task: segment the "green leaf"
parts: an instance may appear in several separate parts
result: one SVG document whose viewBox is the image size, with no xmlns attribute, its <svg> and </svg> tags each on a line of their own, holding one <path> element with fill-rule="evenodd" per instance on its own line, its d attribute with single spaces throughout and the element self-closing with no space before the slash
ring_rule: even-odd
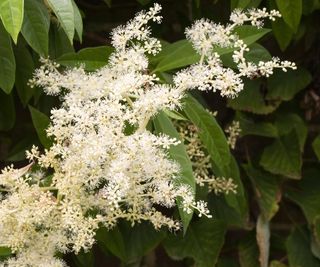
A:
<svg viewBox="0 0 320 267">
<path fill-rule="evenodd" d="M 293 30 L 286 24 L 282 18 L 278 18 L 276 21 L 272 22 L 272 27 L 273 33 L 279 45 L 281 50 L 284 51 L 289 45 L 293 37 Z"/>
<path fill-rule="evenodd" d="M 26 159 L 26 150 L 30 150 L 33 144 L 34 144 L 38 141 L 37 140 L 33 135 L 28 133 L 28 135 L 27 135 L 16 143 L 14 145 L 10 150 L 5 160 L 9 162 L 22 161 Z"/>
<path fill-rule="evenodd" d="M 75 255 L 72 255 L 73 260 L 75 261 L 77 267 L 94 267 L 94 255 L 92 251 L 89 251 L 85 253 L 82 250 L 81 252 Z"/>
<path fill-rule="evenodd" d="M 260 80 L 245 80 L 244 88 L 239 94 L 236 98 L 228 100 L 228 106 L 236 110 L 249 112 L 257 114 L 267 114 L 272 112 L 279 106 L 280 102 L 275 102 L 267 103 L 264 99 L 259 87 L 263 86 Z"/>
<path fill-rule="evenodd" d="M 264 149 L 260 162 L 260 165 L 266 170 L 272 173 L 277 174 L 283 175 L 295 179 L 299 179 L 301 175 L 301 169 L 302 163 L 301 154 L 298 135 L 294 129 L 289 134 L 281 136 L 281 137 L 276 139 L 272 144 Z"/>
<path fill-rule="evenodd" d="M 255 168 L 249 165 L 244 165 L 243 167 L 245 170 L 253 185 L 255 192 L 256 198 L 258 202 L 261 213 L 266 220 L 271 220 L 274 215 L 275 215 L 279 208 L 278 204 L 281 198 L 281 193 L 278 182 L 279 177 Z"/>
<path fill-rule="evenodd" d="M 106 65 L 108 61 L 108 58 L 113 51 L 113 48 L 108 46 L 100 46 L 102 47 L 86 48 L 81 50 L 76 53 L 71 53 L 65 54 L 58 58 L 56 61 L 62 65 L 70 67 L 78 67 L 82 65 L 84 65 L 86 70 L 91 71 L 93 71 Z"/>
<path fill-rule="evenodd" d="M 242 238 L 238 247 L 238 251 L 240 266 L 243 267 L 260 267 L 259 261 L 258 260 L 259 250 L 256 241 L 255 236 L 255 232 L 251 231 L 253 232 L 249 232 L 246 236 Z"/>
<path fill-rule="evenodd" d="M 199 131 L 199 137 L 209 154 L 211 158 L 216 165 L 220 167 L 227 166 L 230 162 L 230 152 L 228 144 L 225 136 L 223 131 L 220 127 L 215 118 L 199 104 L 197 100 L 190 96 L 187 96 L 184 100 L 184 111 L 189 119 L 198 127 Z"/>
<path fill-rule="evenodd" d="M 32 121 L 38 136 L 41 143 L 45 148 L 49 148 L 52 144 L 52 140 L 51 140 L 47 137 L 46 130 L 48 128 L 50 121 L 50 119 L 45 114 L 41 112 L 29 105 L 29 109 L 31 114 Z"/>
<path fill-rule="evenodd" d="M 310 239 L 310 235 L 307 229 L 300 227 L 296 227 L 292 232 L 288 238 L 286 242 L 287 252 L 288 252 L 288 256 L 290 267 L 320 267 L 320 261 L 313 256 L 311 250 L 310 245 L 311 241 Z"/>
<path fill-rule="evenodd" d="M 180 183 L 185 184 L 189 186 L 195 195 L 195 179 L 193 175 L 192 164 L 187 154 L 185 146 L 182 141 L 179 145 L 173 146 L 169 149 L 169 154 L 172 159 L 179 163 L 181 170 L 180 174 L 181 176 Z M 171 137 L 181 140 L 179 134 L 176 130 L 171 121 L 163 112 L 160 112 L 153 121 L 155 129 L 157 133 L 162 133 L 166 134 Z M 182 201 L 178 200 L 178 206 L 179 212 L 182 222 L 184 229 L 185 233 L 192 218 L 193 213 L 189 214 L 185 212 L 181 206 L 181 202 Z"/>
<path fill-rule="evenodd" d="M 272 58 L 268 50 L 261 45 L 256 43 L 253 44 L 249 46 L 250 50 L 250 51 L 245 54 L 245 56 L 246 60 L 252 62 L 256 64 L 259 64 L 260 61 L 270 61 Z"/>
<path fill-rule="evenodd" d="M 175 69 L 189 65 L 197 62 L 200 60 L 200 56 L 193 48 L 190 42 L 186 40 L 181 40 L 165 47 L 157 56 L 153 61 L 159 61 L 154 71 L 152 72 L 162 72 Z"/>
<path fill-rule="evenodd" d="M 177 235 L 170 235 L 164 242 L 164 247 L 169 256 L 175 259 L 182 259 L 188 257 L 193 258 L 195 262 L 197 267 L 210 267 L 215 266 L 221 249 L 224 243 L 224 237 L 226 230 L 226 226 L 224 222 L 215 219 L 211 220 L 205 218 L 201 218 L 200 220 L 190 225 L 184 238 L 181 234 Z"/>
<path fill-rule="evenodd" d="M 106 248 L 107 249 L 113 254 L 123 261 L 124 263 L 126 260 L 126 252 L 125 241 L 119 229 L 119 227 L 115 227 L 115 228 L 109 230 L 105 228 L 100 228 L 97 233 L 96 236 L 99 245 Z"/>
<path fill-rule="evenodd" d="M 70 42 L 72 45 L 73 41 L 74 33 L 75 29 L 74 16 L 74 12 L 73 5 L 71 0 L 47 0 L 47 2 L 49 6 L 55 14 L 56 15 Z"/>
<path fill-rule="evenodd" d="M 291 28 L 294 32 L 297 32 L 298 26 L 299 26 L 302 13 L 302 0 L 289 0 L 291 1 L 285 0 L 276 0 L 276 3 L 279 9 L 284 20 Z"/>
<path fill-rule="evenodd" d="M 301 117 L 296 114 L 292 113 L 278 113 L 276 117 L 275 124 L 277 128 L 280 137 L 281 136 L 282 136 L 290 133 L 293 129 L 296 131 L 298 139 L 299 139 L 300 151 L 303 152 L 305 143 L 307 137 L 308 131 L 307 127 L 304 121 Z"/>
<path fill-rule="evenodd" d="M 66 34 L 62 28 L 57 26 L 56 24 L 52 24 L 49 31 L 49 54 L 50 58 L 55 59 L 67 53 L 73 53 L 74 49 L 69 40 Z"/>
<path fill-rule="evenodd" d="M 241 39 L 245 42 L 248 46 L 254 43 L 260 39 L 272 30 L 264 28 L 258 28 L 254 26 L 248 25 L 243 25 L 235 28 L 235 32 L 239 37 Z"/>
<path fill-rule="evenodd" d="M 153 229 L 155 228 L 149 223 L 143 223 L 137 224 L 133 227 L 129 223 L 121 225 L 121 230 L 126 248 L 126 262 L 129 263 L 135 261 L 139 258 L 147 254 L 158 246 L 161 241 L 165 238 L 166 234 L 161 231 Z"/>
<path fill-rule="evenodd" d="M 11 249 L 7 247 L 2 247 L 1 245 L 0 250 L 0 256 L 10 256 L 12 253 Z"/>
<path fill-rule="evenodd" d="M 243 9 L 247 7 L 251 0 L 238 0 L 237 7 L 238 8 Z"/>
<path fill-rule="evenodd" d="M 16 116 L 13 95 L 11 94 L 7 95 L 2 91 L 0 91 L 0 130 L 3 131 L 7 131 L 13 128 L 15 121 Z"/>
<path fill-rule="evenodd" d="M 241 210 L 237 210 L 229 204 L 227 203 L 226 198 L 223 194 L 219 195 L 213 194 L 208 194 L 207 198 L 208 200 L 208 205 L 209 209 L 214 215 L 214 220 L 218 219 L 219 220 L 223 221 L 228 225 L 232 227 L 242 228 L 246 228 L 248 226 L 247 223 L 247 213 L 245 217 L 242 213 L 241 215 Z"/>
<path fill-rule="evenodd" d="M 163 110 L 166 115 L 170 118 L 175 120 L 186 121 L 189 120 L 183 116 L 183 115 L 178 112 L 179 111 L 164 109 L 166 110 Z"/>
<path fill-rule="evenodd" d="M 74 1 L 75 0 L 72 0 L 72 4 L 74 13 L 74 22 L 75 30 L 80 41 L 81 42 L 82 42 L 83 26 L 82 17 L 80 12 L 79 9 Z"/>
<path fill-rule="evenodd" d="M 268 92 L 266 98 L 268 99 L 272 99 L 288 101 L 292 99 L 298 92 L 304 89 L 309 85 L 312 80 L 312 77 L 306 69 L 300 68 L 297 70 L 289 70 L 286 72 L 280 71 L 276 71 L 268 80 Z"/>
<path fill-rule="evenodd" d="M 49 36 L 50 19 L 48 11 L 45 5 L 41 1 L 37 0 L 25 0 L 25 11 L 23 23 L 21 32 L 23 36 L 31 47 L 39 54 L 43 56 L 48 56 L 48 42 Z"/>
<path fill-rule="evenodd" d="M 128 264 L 136 261 L 140 258 L 148 253 L 158 245 L 165 237 L 165 233 L 160 231 L 155 230 L 150 223 L 141 223 L 134 226 L 133 227 L 127 223 L 121 223 L 113 229 L 109 230 L 102 228 L 98 230 L 97 234 L 97 238 L 99 246 L 110 251 L 116 256 L 121 259 L 121 261 Z"/>
<path fill-rule="evenodd" d="M 244 9 L 247 8 L 257 8 L 261 2 L 263 0 L 231 0 L 231 10 L 232 10 L 236 8 Z"/>
<path fill-rule="evenodd" d="M 28 84 L 29 80 L 32 78 L 35 66 L 31 55 L 27 48 L 23 46 L 18 46 L 14 51 L 17 65 L 16 68 L 16 76 L 15 85 L 20 99 L 24 107 L 25 106 L 26 106 L 33 95 L 34 91 L 34 88 L 31 88 Z"/>
<path fill-rule="evenodd" d="M 296 203 L 300 206 L 310 225 L 312 225 L 316 219 L 320 214 L 320 183 L 319 177 L 320 173 L 319 169 L 307 169 L 303 174 L 303 178 L 297 183 L 298 189 L 293 189 L 287 190 L 286 196 Z"/>
<path fill-rule="evenodd" d="M 235 113 L 237 114 L 235 120 L 239 121 L 240 125 L 241 131 L 240 135 L 243 136 L 250 135 L 254 135 L 268 137 L 278 137 L 278 131 L 276 127 L 271 123 L 267 122 L 256 122 L 248 116 L 247 116 L 243 113 L 239 112 Z"/>
<path fill-rule="evenodd" d="M 0 3 L 0 17 L 6 30 L 11 36 L 15 43 L 17 43 L 17 40 L 19 32 L 20 32 L 23 20 L 24 12 L 24 0 L 2 0 Z"/>
<path fill-rule="evenodd" d="M 319 161 L 320 159 L 320 135 L 318 135 L 314 140 L 312 144 L 313 149 Z"/>
<path fill-rule="evenodd" d="M 10 37 L 3 27 L 1 21 L 0 23 L 0 77 L 0 88 L 5 92 L 8 94 L 10 93 L 13 87 L 15 79 L 15 73 L 16 65 L 14 56 L 11 44 L 11 40 Z"/>
</svg>

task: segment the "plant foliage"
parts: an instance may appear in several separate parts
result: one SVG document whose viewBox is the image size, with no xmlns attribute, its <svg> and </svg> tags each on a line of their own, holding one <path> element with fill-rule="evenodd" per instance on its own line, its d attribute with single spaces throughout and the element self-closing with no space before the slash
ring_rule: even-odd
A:
<svg viewBox="0 0 320 267">
<path fill-rule="evenodd" d="M 163 110 L 146 126 L 156 133 L 163 133 L 179 139 L 179 122 L 188 123 L 197 129 L 204 153 L 209 159 L 212 175 L 219 177 L 232 178 L 237 187 L 237 194 L 215 194 L 206 186 L 196 185 L 187 144 L 182 142 L 168 150 L 169 157 L 180 164 L 183 179 L 181 183 L 189 185 L 197 199 L 206 199 L 213 218 L 200 218 L 184 212 L 178 199 L 178 208 L 163 211 L 170 216 L 182 219 L 183 231 L 171 232 L 164 228 L 156 230 L 148 223 L 132 225 L 123 221 L 112 229 L 100 228 L 96 234 L 97 241 L 91 250 L 81 251 L 77 254 L 56 255 L 65 260 L 69 266 L 85 267 L 104 266 L 130 266 L 271 267 L 320 267 L 320 137 L 319 116 L 320 112 L 319 23 L 320 0 L 217 0 L 213 1 L 191 0 L 170 0 L 163 4 L 165 19 L 162 26 L 155 26 L 154 30 L 161 41 L 163 49 L 159 54 L 149 57 L 151 71 L 163 82 L 170 83 L 175 72 L 201 60 L 194 48 L 184 37 L 182 30 L 195 20 L 204 17 L 223 23 L 233 9 L 263 8 L 280 10 L 282 17 L 258 29 L 250 25 L 237 27 L 235 31 L 251 50 L 245 57 L 251 61 L 270 60 L 272 54 L 296 62 L 299 69 L 285 72 L 277 71 L 271 77 L 253 77 L 244 80 L 244 88 L 237 97 L 227 100 L 216 93 L 193 93 L 184 98 L 180 111 Z M 50 122 L 50 110 L 60 104 L 59 96 L 46 96 L 41 88 L 31 87 L 29 83 L 41 57 L 48 57 L 66 68 L 83 66 L 88 73 L 104 66 L 113 50 L 107 37 L 114 25 L 123 23 L 137 11 L 152 5 L 152 0 L 123 1 L 59 0 L 1 0 L 0 5 L 0 153 L 2 167 L 11 164 L 21 167 L 26 165 L 25 152 L 35 144 L 44 149 L 49 149 L 54 141 L 47 137 L 45 130 Z M 220 55 L 224 66 L 235 68 L 232 58 L 233 48 L 216 48 L 215 52 Z M 231 133 L 224 131 L 234 121 L 238 122 L 241 130 L 234 149 L 229 148 Z M 14 254 L 8 247 L 0 247 L 0 259 L 4 261 Z M 43 183 L 51 184 L 50 174 Z"/>
</svg>

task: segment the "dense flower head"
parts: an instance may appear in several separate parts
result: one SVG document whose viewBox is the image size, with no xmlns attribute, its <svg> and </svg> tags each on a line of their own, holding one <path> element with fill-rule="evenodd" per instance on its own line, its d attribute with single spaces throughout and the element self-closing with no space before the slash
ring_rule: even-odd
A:
<svg viewBox="0 0 320 267">
<path fill-rule="evenodd" d="M 234 32 L 234 27 L 248 21 L 257 26 L 261 26 L 260 19 L 267 17 L 274 18 L 279 13 L 254 10 L 244 13 L 236 10 L 231 16 L 232 24 L 225 26 L 205 20 L 198 21 L 185 33 L 201 57 L 200 61 L 174 75 L 172 84 L 162 84 L 154 74 L 149 74 L 147 54 L 155 54 L 161 50 L 160 42 L 151 36 L 151 30 L 147 25 L 148 21 L 161 22 L 160 5 L 156 4 L 149 11 L 140 13 L 124 26 L 120 26 L 112 32 L 112 43 L 115 49 L 106 66 L 93 72 L 87 73 L 82 66 L 62 71 L 59 65 L 47 59 L 42 59 L 43 65 L 36 71 L 31 84 L 42 87 L 48 95 L 59 95 L 62 101 L 61 106 L 51 110 L 51 123 L 46 133 L 53 139 L 53 145 L 42 154 L 34 147 L 26 153 L 32 164 L 22 169 L 6 168 L 0 176 L 0 185 L 3 192 L 0 204 L 0 244 L 11 248 L 15 255 L 2 266 L 66 266 L 61 260 L 55 257 L 57 251 L 63 252 L 89 250 L 94 242 L 95 231 L 101 226 L 109 228 L 115 226 L 120 219 L 127 220 L 133 225 L 143 220 L 150 221 L 156 229 L 166 226 L 174 230 L 180 228 L 180 223 L 165 215 L 155 208 L 159 205 L 170 208 L 176 205 L 177 198 L 181 199 L 179 208 L 188 213 L 195 211 L 200 216 L 211 217 L 204 201 L 195 201 L 194 190 L 189 186 L 182 183 L 180 166 L 168 156 L 168 148 L 180 144 L 180 140 L 161 134 L 155 134 L 148 130 L 148 121 L 163 109 L 172 110 L 181 107 L 181 100 L 188 90 L 194 89 L 218 91 L 222 96 L 235 97 L 243 88 L 242 76 L 250 77 L 254 74 L 271 76 L 273 68 L 296 68 L 293 63 L 277 59 L 256 64 L 246 61 L 244 55 L 249 49 L 246 45 Z M 196 175 L 200 185 L 206 182 L 214 192 L 235 192 L 236 188 L 231 179 L 209 177 L 210 160 L 207 155 L 201 154 L 204 166 Z M 238 70 L 224 67 L 219 56 L 213 49 L 218 46 L 234 48 L 233 58 Z"/>
</svg>

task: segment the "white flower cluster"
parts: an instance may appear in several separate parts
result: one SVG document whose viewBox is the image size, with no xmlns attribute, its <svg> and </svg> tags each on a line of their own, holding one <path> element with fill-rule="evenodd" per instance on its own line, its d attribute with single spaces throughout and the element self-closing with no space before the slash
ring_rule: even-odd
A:
<svg viewBox="0 0 320 267">
<path fill-rule="evenodd" d="M 187 32 L 187 36 L 202 56 L 201 62 L 176 74 L 172 85 L 160 84 L 156 76 L 148 74 L 148 61 L 146 53 L 156 54 L 160 49 L 159 41 L 151 37 L 150 30 L 146 24 L 150 21 L 160 22 L 161 18 L 158 14 L 161 9 L 160 5 L 156 4 L 147 12 L 141 12 L 126 25 L 116 28 L 112 34 L 112 43 L 115 49 L 109 60 L 108 65 L 92 73 L 86 73 L 82 67 L 59 72 L 59 65 L 48 60 L 43 60 L 43 66 L 38 69 L 32 82 L 36 86 L 43 87 L 47 94 L 61 96 L 62 106 L 51 111 L 51 124 L 46 133 L 54 139 L 54 144 L 41 155 L 35 146 L 26 154 L 30 160 L 37 163 L 38 170 L 33 171 L 31 166 L 21 169 L 6 168 L 0 176 L 0 187 L 2 194 L 0 205 L 0 246 L 10 247 L 15 256 L 0 265 L 12 267 L 31 267 L 36 266 L 57 267 L 66 266 L 61 260 L 55 257 L 57 251 L 64 253 L 70 251 L 77 253 L 82 249 L 88 250 L 94 242 L 95 232 L 99 226 L 112 227 L 121 219 L 128 220 L 133 224 L 145 220 L 150 221 L 157 230 L 164 225 L 175 230 L 181 226 L 178 222 L 166 216 L 156 209 L 157 204 L 169 208 L 175 206 L 177 198 L 181 199 L 181 208 L 190 214 L 195 209 L 199 215 L 210 216 L 205 201 L 196 202 L 191 188 L 180 181 L 180 166 L 168 157 L 167 149 L 180 142 L 165 135 L 156 135 L 147 130 L 149 120 L 160 110 L 178 108 L 186 91 L 193 88 L 219 90 L 221 95 L 234 96 L 242 87 L 241 77 L 245 70 L 238 74 L 233 70 L 222 67 L 218 54 L 211 52 L 216 45 L 223 46 L 244 47 L 232 32 L 231 26 L 224 27 L 203 20 L 195 23 Z M 235 25 L 247 20 L 255 21 L 266 16 L 252 11 L 245 19 L 238 11 Z M 265 63 L 258 66 L 262 74 L 269 73 L 274 64 Z M 240 53 L 238 66 L 244 62 Z M 279 66 L 284 67 L 283 63 L 278 62 Z"/>
<path fill-rule="evenodd" d="M 230 17 L 231 24 L 224 26 L 205 19 L 201 19 L 195 22 L 192 27 L 186 29 L 186 36 L 192 43 L 194 48 L 201 56 L 200 64 L 195 64 L 177 74 L 174 80 L 177 85 L 185 89 L 194 88 L 201 90 L 206 90 L 219 91 L 222 96 L 235 97 L 243 88 L 242 78 L 246 77 L 250 78 L 260 76 L 270 76 L 275 68 L 281 68 L 284 72 L 288 68 L 295 69 L 296 67 L 294 63 L 287 61 L 281 61 L 277 58 L 274 58 L 270 61 L 265 62 L 261 61 L 256 64 L 252 62 L 248 62 L 245 57 L 245 53 L 250 50 L 243 40 L 240 39 L 235 32 L 236 27 L 243 25 L 246 22 L 250 22 L 254 26 L 259 27 L 263 26 L 263 19 L 268 18 L 272 20 L 280 16 L 280 12 L 273 10 L 267 13 L 266 9 L 252 9 L 247 12 L 239 10 L 234 10 Z M 232 48 L 234 51 L 232 57 L 237 66 L 237 71 L 230 68 L 223 67 L 219 54 L 216 51 L 217 48 Z"/>
</svg>

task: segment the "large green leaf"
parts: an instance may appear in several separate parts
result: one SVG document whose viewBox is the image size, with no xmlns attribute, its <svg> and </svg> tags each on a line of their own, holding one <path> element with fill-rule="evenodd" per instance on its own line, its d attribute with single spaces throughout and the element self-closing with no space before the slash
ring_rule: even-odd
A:
<svg viewBox="0 0 320 267">
<path fill-rule="evenodd" d="M 13 147 L 9 150 L 8 154 L 5 160 L 8 162 L 12 162 L 23 161 L 26 159 L 26 150 L 30 150 L 32 147 L 32 145 L 37 143 L 37 137 L 36 137 L 31 133 L 27 132 L 29 133 L 25 133 L 25 137 L 24 137 L 20 140 L 19 141 L 14 143 Z"/>
<path fill-rule="evenodd" d="M 116 256 L 121 259 L 121 261 L 128 264 L 135 262 L 145 255 L 149 253 L 153 249 L 164 239 L 166 235 L 164 232 L 155 230 L 151 224 L 147 223 L 141 223 L 134 226 L 133 227 L 127 223 L 120 223 L 117 227 L 109 231 L 104 228 L 100 229 L 97 233 L 97 237 L 100 246 L 104 249 L 106 248 Z"/>
<path fill-rule="evenodd" d="M 278 137 L 278 131 L 276 127 L 271 123 L 267 122 L 256 122 L 248 116 L 241 112 L 237 112 L 235 120 L 239 121 L 240 125 L 241 131 L 240 135 L 243 136 L 250 135 L 254 135 L 268 137 Z"/>
<path fill-rule="evenodd" d="M 306 125 L 304 121 L 301 117 L 294 113 L 278 113 L 276 117 L 275 124 L 277 128 L 280 137 L 281 136 L 282 136 L 290 133 L 293 129 L 296 131 L 298 139 L 299 139 L 300 150 L 302 153 L 304 149 L 304 145 L 307 137 L 308 130 Z"/>
<path fill-rule="evenodd" d="M 15 79 L 15 73 L 16 65 L 14 55 L 11 44 L 11 40 L 10 37 L 3 27 L 1 21 L 0 23 L 0 77 L 0 88 L 5 92 L 8 94 L 10 93 L 13 87 Z"/>
<path fill-rule="evenodd" d="M 251 0 L 231 0 L 231 9 L 239 8 L 242 9 L 246 8 L 248 4 L 249 4 Z"/>
<path fill-rule="evenodd" d="M 47 0 L 47 2 L 50 7 L 57 17 L 62 27 L 67 35 L 70 42 L 72 44 L 73 40 L 75 29 L 74 16 L 74 12 L 73 5 L 71 0 Z"/>
<path fill-rule="evenodd" d="M 190 42 L 186 40 L 181 40 L 176 42 L 165 47 L 157 56 L 153 61 L 160 61 L 153 72 L 162 72 L 186 66 L 195 63 L 200 60 L 200 55 L 194 50 Z"/>
<path fill-rule="evenodd" d="M 286 192 L 286 196 L 299 205 L 303 211 L 310 225 L 312 225 L 319 214 L 320 216 L 320 196 L 319 192 L 320 188 L 320 182 L 319 177 L 320 173 L 319 169 L 309 169 L 303 173 L 303 178 L 298 183 L 298 189 L 291 189 Z"/>
<path fill-rule="evenodd" d="M 286 24 L 282 18 L 278 18 L 276 21 L 272 22 L 272 27 L 273 33 L 279 45 L 281 50 L 284 51 L 289 45 L 293 37 L 293 30 Z"/>
<path fill-rule="evenodd" d="M 147 254 L 152 250 L 156 248 L 159 243 L 164 239 L 166 235 L 163 231 L 155 230 L 153 226 L 149 223 L 142 223 L 138 224 L 133 227 L 128 223 L 121 226 L 121 231 L 123 235 L 124 241 L 126 248 L 126 262 L 132 262 L 141 257 Z"/>
<path fill-rule="evenodd" d="M 241 39 L 248 45 L 250 45 L 262 38 L 264 36 L 271 31 L 270 29 L 262 28 L 258 28 L 254 26 L 248 25 L 243 25 L 235 28 L 235 32 L 239 37 Z"/>
<path fill-rule="evenodd" d="M 81 50 L 76 53 L 68 53 L 63 55 L 57 59 L 57 62 L 61 64 L 62 65 L 70 67 L 77 67 L 81 65 L 84 65 L 85 69 L 89 71 L 92 71 L 102 67 L 106 65 L 107 64 L 109 55 L 113 52 L 113 48 L 108 46 L 100 46 L 102 47 L 86 48 Z"/>
<path fill-rule="evenodd" d="M 72 255 L 72 257 L 74 261 L 75 262 L 77 267 L 94 267 L 94 262 L 95 260 L 94 255 L 92 251 L 87 251 L 86 253 L 82 251 L 81 252 L 75 255 Z"/>
<path fill-rule="evenodd" d="M 187 154 L 186 149 L 183 143 L 179 143 L 181 144 L 175 146 L 171 146 L 169 150 L 170 157 L 178 163 L 179 163 L 181 169 L 180 173 L 181 177 L 180 182 L 189 186 L 195 195 L 195 179 L 193 175 L 192 165 L 190 160 Z M 163 112 L 162 112 L 157 115 L 153 121 L 155 129 L 157 133 L 163 133 L 180 140 L 179 134 L 176 130 L 171 121 Z M 189 214 L 185 212 L 181 206 L 181 203 L 178 199 L 178 206 L 179 212 L 184 228 L 185 233 L 192 218 L 192 213 Z"/>
<path fill-rule="evenodd" d="M 271 173 L 283 175 L 295 179 L 299 179 L 301 175 L 301 168 L 302 164 L 301 153 L 298 136 L 295 130 L 292 130 L 289 134 L 281 136 L 281 137 L 276 139 L 271 145 L 265 148 L 260 161 L 261 166 L 266 170 L 270 171 Z"/>
<path fill-rule="evenodd" d="M 272 112 L 279 106 L 280 102 L 277 101 L 268 103 L 264 100 L 263 96 L 260 90 L 262 84 L 260 80 L 245 80 L 244 88 L 239 94 L 236 98 L 228 100 L 228 106 L 236 110 L 250 112 L 258 114 L 267 114 Z"/>
<path fill-rule="evenodd" d="M 118 257 L 121 261 L 126 262 L 127 255 L 126 254 L 126 250 L 125 241 L 119 229 L 119 227 L 115 227 L 115 228 L 109 230 L 105 228 L 100 228 L 96 234 L 96 238 L 98 241 L 99 246 L 110 251 L 113 254 Z"/>
<path fill-rule="evenodd" d="M 24 0 L 1 0 L 0 3 L 0 17 L 6 30 L 11 36 L 15 43 L 17 43 L 17 40 L 19 32 L 20 32 L 23 20 L 24 12 Z"/>
<path fill-rule="evenodd" d="M 181 234 L 177 235 L 170 235 L 164 242 L 164 247 L 169 256 L 174 259 L 193 258 L 195 262 L 197 267 L 210 267 L 215 266 L 221 249 L 223 245 L 224 241 L 224 237 L 226 230 L 226 226 L 222 221 L 216 220 L 211 220 L 203 218 L 198 221 L 190 225 L 184 238 Z"/>
<path fill-rule="evenodd" d="M 240 264 L 241 267 L 260 267 L 259 261 L 258 260 L 259 250 L 257 245 L 255 235 L 255 231 L 254 233 L 253 231 L 249 233 L 244 237 L 241 240 L 238 247 L 239 260 Z"/>
<path fill-rule="evenodd" d="M 275 215 L 279 208 L 278 204 L 281 198 L 281 194 L 278 181 L 279 177 L 255 168 L 250 165 L 245 165 L 244 168 L 248 176 L 253 184 L 253 189 L 254 187 L 256 197 L 260 208 L 261 213 L 266 220 L 270 220 Z"/>
<path fill-rule="evenodd" d="M 310 73 L 306 70 L 302 68 L 297 69 L 299 70 L 289 70 L 286 72 L 280 71 L 276 71 L 268 80 L 268 92 L 266 98 L 269 99 L 274 99 L 288 101 L 292 99 L 298 92 L 306 88 L 306 87 L 312 80 Z"/>
<path fill-rule="evenodd" d="M 15 119 L 16 117 L 14 101 L 13 96 L 12 94 L 7 95 L 2 91 L 0 91 L 0 130 L 2 131 L 6 131 L 12 129 L 15 123 Z"/>
<path fill-rule="evenodd" d="M 231 8 L 232 10 L 236 8 L 244 9 L 247 8 L 254 8 L 258 7 L 262 0 L 231 0 Z"/>
<path fill-rule="evenodd" d="M 225 223 L 233 228 L 235 227 L 239 228 L 243 228 L 247 227 L 248 219 L 247 214 L 241 214 L 241 210 L 233 207 L 233 206 L 237 207 L 233 203 L 231 207 L 230 199 L 228 204 L 226 197 L 222 194 L 218 195 L 214 194 L 208 194 L 207 196 L 208 206 L 210 210 L 214 215 L 214 220 L 218 219 L 219 220 L 224 221 Z M 237 206 L 241 207 L 240 205 Z"/>
<path fill-rule="evenodd" d="M 288 256 L 290 267 L 320 267 L 320 261 L 312 255 L 310 244 L 311 243 L 309 231 L 306 228 L 298 227 L 292 231 L 286 242 L 287 252 L 288 252 Z"/>
<path fill-rule="evenodd" d="M 199 137 L 201 141 L 210 155 L 214 163 L 219 167 L 228 166 L 230 159 L 230 152 L 228 144 L 225 136 L 221 128 L 214 117 L 199 104 L 197 100 L 190 96 L 187 96 L 184 100 L 184 111 L 189 119 L 196 125 L 199 130 Z"/>
<path fill-rule="evenodd" d="M 80 41 L 81 43 L 82 41 L 83 25 L 81 13 L 80 13 L 79 9 L 74 1 L 75 0 L 72 0 L 73 9 L 74 13 L 74 22 L 75 30 Z"/>
<path fill-rule="evenodd" d="M 276 3 L 279 9 L 284 20 L 291 28 L 294 32 L 296 32 L 298 28 L 300 21 L 302 13 L 302 0 L 289 0 L 291 1 L 285 0 L 276 0 Z"/>
<path fill-rule="evenodd" d="M 49 35 L 50 19 L 48 11 L 44 4 L 38 0 L 25 0 L 25 10 L 24 19 L 21 32 L 23 36 L 31 47 L 39 54 L 43 56 L 48 56 L 48 43 Z"/>
<path fill-rule="evenodd" d="M 74 53 L 74 49 L 69 40 L 66 34 L 62 28 L 63 27 L 59 27 L 55 24 L 52 24 L 49 31 L 49 54 L 50 58 L 55 59 L 67 53 Z"/>
<path fill-rule="evenodd" d="M 32 77 L 35 68 L 33 60 L 31 55 L 29 51 L 26 47 L 22 46 L 18 46 L 14 51 L 17 64 L 16 69 L 16 76 L 15 85 L 20 99 L 23 105 L 26 106 L 30 99 L 33 95 L 34 91 L 34 88 L 31 88 L 28 84 L 29 81 Z"/>
<path fill-rule="evenodd" d="M 52 144 L 52 140 L 47 137 L 46 130 L 49 125 L 50 121 L 50 119 L 45 114 L 36 109 L 31 106 L 29 106 L 29 108 L 31 115 L 32 121 L 38 136 L 41 143 L 45 148 L 49 148 Z"/>
</svg>

